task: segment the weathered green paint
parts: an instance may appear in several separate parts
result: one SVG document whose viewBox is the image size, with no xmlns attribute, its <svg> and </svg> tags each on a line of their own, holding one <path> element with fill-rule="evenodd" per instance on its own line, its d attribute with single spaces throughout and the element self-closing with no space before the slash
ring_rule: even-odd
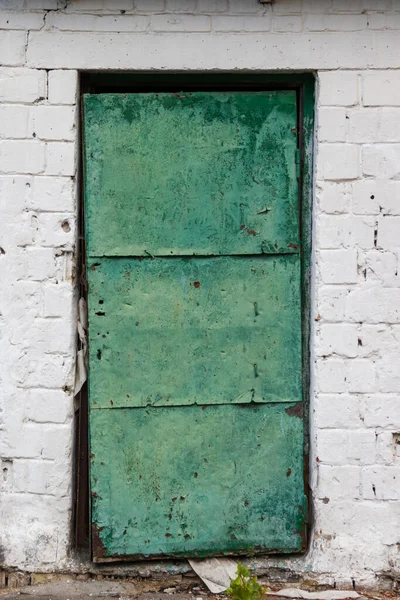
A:
<svg viewBox="0 0 400 600">
<path fill-rule="evenodd" d="M 303 446 L 303 421 L 289 404 L 195 406 L 109 410 L 93 410 L 91 416 L 92 442 L 92 481 L 94 536 L 98 558 L 125 556 L 134 558 L 165 555 L 201 556 L 228 553 L 244 553 L 251 549 L 257 552 L 288 552 L 301 550 L 303 546 L 305 507 L 302 464 Z"/>
<path fill-rule="evenodd" d="M 85 101 L 85 191 L 89 294 L 90 366 L 89 382 L 93 555 L 96 561 L 129 556 L 190 555 L 254 552 L 292 552 L 304 548 L 305 508 L 303 473 L 303 419 L 301 358 L 300 214 L 296 161 L 298 137 L 296 91 L 148 94 L 86 96 Z"/>
<path fill-rule="evenodd" d="M 126 406 L 207 404 L 241 402 L 294 402 L 302 400 L 301 379 L 301 341 L 300 262 L 298 255 L 271 255 L 267 257 L 162 258 L 148 259 L 90 259 L 88 273 L 90 290 L 89 301 L 91 389 L 96 390 L 90 400 L 92 406 L 105 408 Z"/>
<path fill-rule="evenodd" d="M 298 191 L 295 160 L 297 137 L 296 95 L 294 91 L 275 92 L 140 94 L 85 95 L 85 139 L 87 172 L 86 183 L 87 246 L 89 256 L 180 255 L 253 254 L 267 252 L 297 252 L 299 243 L 298 208 Z"/>
</svg>

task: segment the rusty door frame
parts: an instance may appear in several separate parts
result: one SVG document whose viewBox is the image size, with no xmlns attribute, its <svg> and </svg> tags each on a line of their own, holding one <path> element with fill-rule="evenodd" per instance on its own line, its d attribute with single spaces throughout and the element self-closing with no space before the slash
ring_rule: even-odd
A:
<svg viewBox="0 0 400 600">
<path fill-rule="evenodd" d="M 308 500 L 308 513 L 307 528 L 309 533 L 312 526 L 312 514 L 311 495 L 309 491 L 309 431 L 310 337 L 312 204 L 314 117 L 314 100 L 315 78 L 314 73 L 301 73 L 284 75 L 269 73 L 259 74 L 220 72 L 216 74 L 196 73 L 122 73 L 81 72 L 80 89 L 81 96 L 86 93 L 133 93 L 155 91 L 166 91 L 175 92 L 191 90 L 216 91 L 233 91 L 252 90 L 257 91 L 291 89 L 296 91 L 298 112 L 297 118 L 298 128 L 298 142 L 300 175 L 299 180 L 299 207 L 300 215 L 302 322 L 303 397 L 305 410 L 304 421 L 304 470 L 305 490 Z M 88 412 L 88 387 L 85 383 L 77 398 L 75 414 L 74 483 L 73 491 L 72 547 L 82 555 L 90 552 L 90 500 L 89 477 Z M 87 297 L 86 268 L 86 254 L 84 230 L 84 204 L 82 167 L 83 139 L 81 139 L 78 171 L 79 179 L 78 267 L 79 297 Z M 307 551 L 307 540 L 304 540 L 304 551 Z"/>
</svg>

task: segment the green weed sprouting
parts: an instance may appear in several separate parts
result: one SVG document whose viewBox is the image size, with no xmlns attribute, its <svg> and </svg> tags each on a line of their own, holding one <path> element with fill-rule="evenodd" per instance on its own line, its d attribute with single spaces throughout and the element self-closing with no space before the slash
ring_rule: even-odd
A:
<svg viewBox="0 0 400 600">
<path fill-rule="evenodd" d="M 250 569 L 244 566 L 240 563 L 238 563 L 237 572 L 236 570 L 237 577 L 231 580 L 229 588 L 226 590 L 226 594 L 233 600 L 261 600 L 267 590 L 259 584 L 256 576 L 251 577 Z"/>
</svg>

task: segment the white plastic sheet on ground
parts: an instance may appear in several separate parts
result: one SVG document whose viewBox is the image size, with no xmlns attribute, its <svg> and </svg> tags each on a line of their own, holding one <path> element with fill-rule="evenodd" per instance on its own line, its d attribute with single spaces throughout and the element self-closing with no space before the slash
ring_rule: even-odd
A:
<svg viewBox="0 0 400 600">
<path fill-rule="evenodd" d="M 336 590 L 331 590 L 310 592 L 299 589 L 283 589 L 277 592 L 268 592 L 268 595 L 286 598 L 312 600 L 343 600 L 357 598 L 362 598 L 356 591 Z"/>
<path fill-rule="evenodd" d="M 188 561 L 194 571 L 202 580 L 211 592 L 215 594 L 222 593 L 229 587 L 231 579 L 236 578 L 237 563 L 229 558 L 211 558 L 209 559 L 188 559 Z"/>
</svg>

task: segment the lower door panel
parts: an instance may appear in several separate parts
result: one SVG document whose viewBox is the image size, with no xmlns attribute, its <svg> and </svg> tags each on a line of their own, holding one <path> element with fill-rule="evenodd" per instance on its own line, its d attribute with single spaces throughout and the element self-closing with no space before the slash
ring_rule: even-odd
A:
<svg viewBox="0 0 400 600">
<path fill-rule="evenodd" d="M 301 403 L 250 404 L 246 404 L 105 409 L 92 408 L 90 415 L 93 546 L 94 560 L 100 561 L 159 556 L 198 556 L 226 554 L 299 551 L 303 549 L 306 510 L 303 477 L 303 424 Z"/>
</svg>

